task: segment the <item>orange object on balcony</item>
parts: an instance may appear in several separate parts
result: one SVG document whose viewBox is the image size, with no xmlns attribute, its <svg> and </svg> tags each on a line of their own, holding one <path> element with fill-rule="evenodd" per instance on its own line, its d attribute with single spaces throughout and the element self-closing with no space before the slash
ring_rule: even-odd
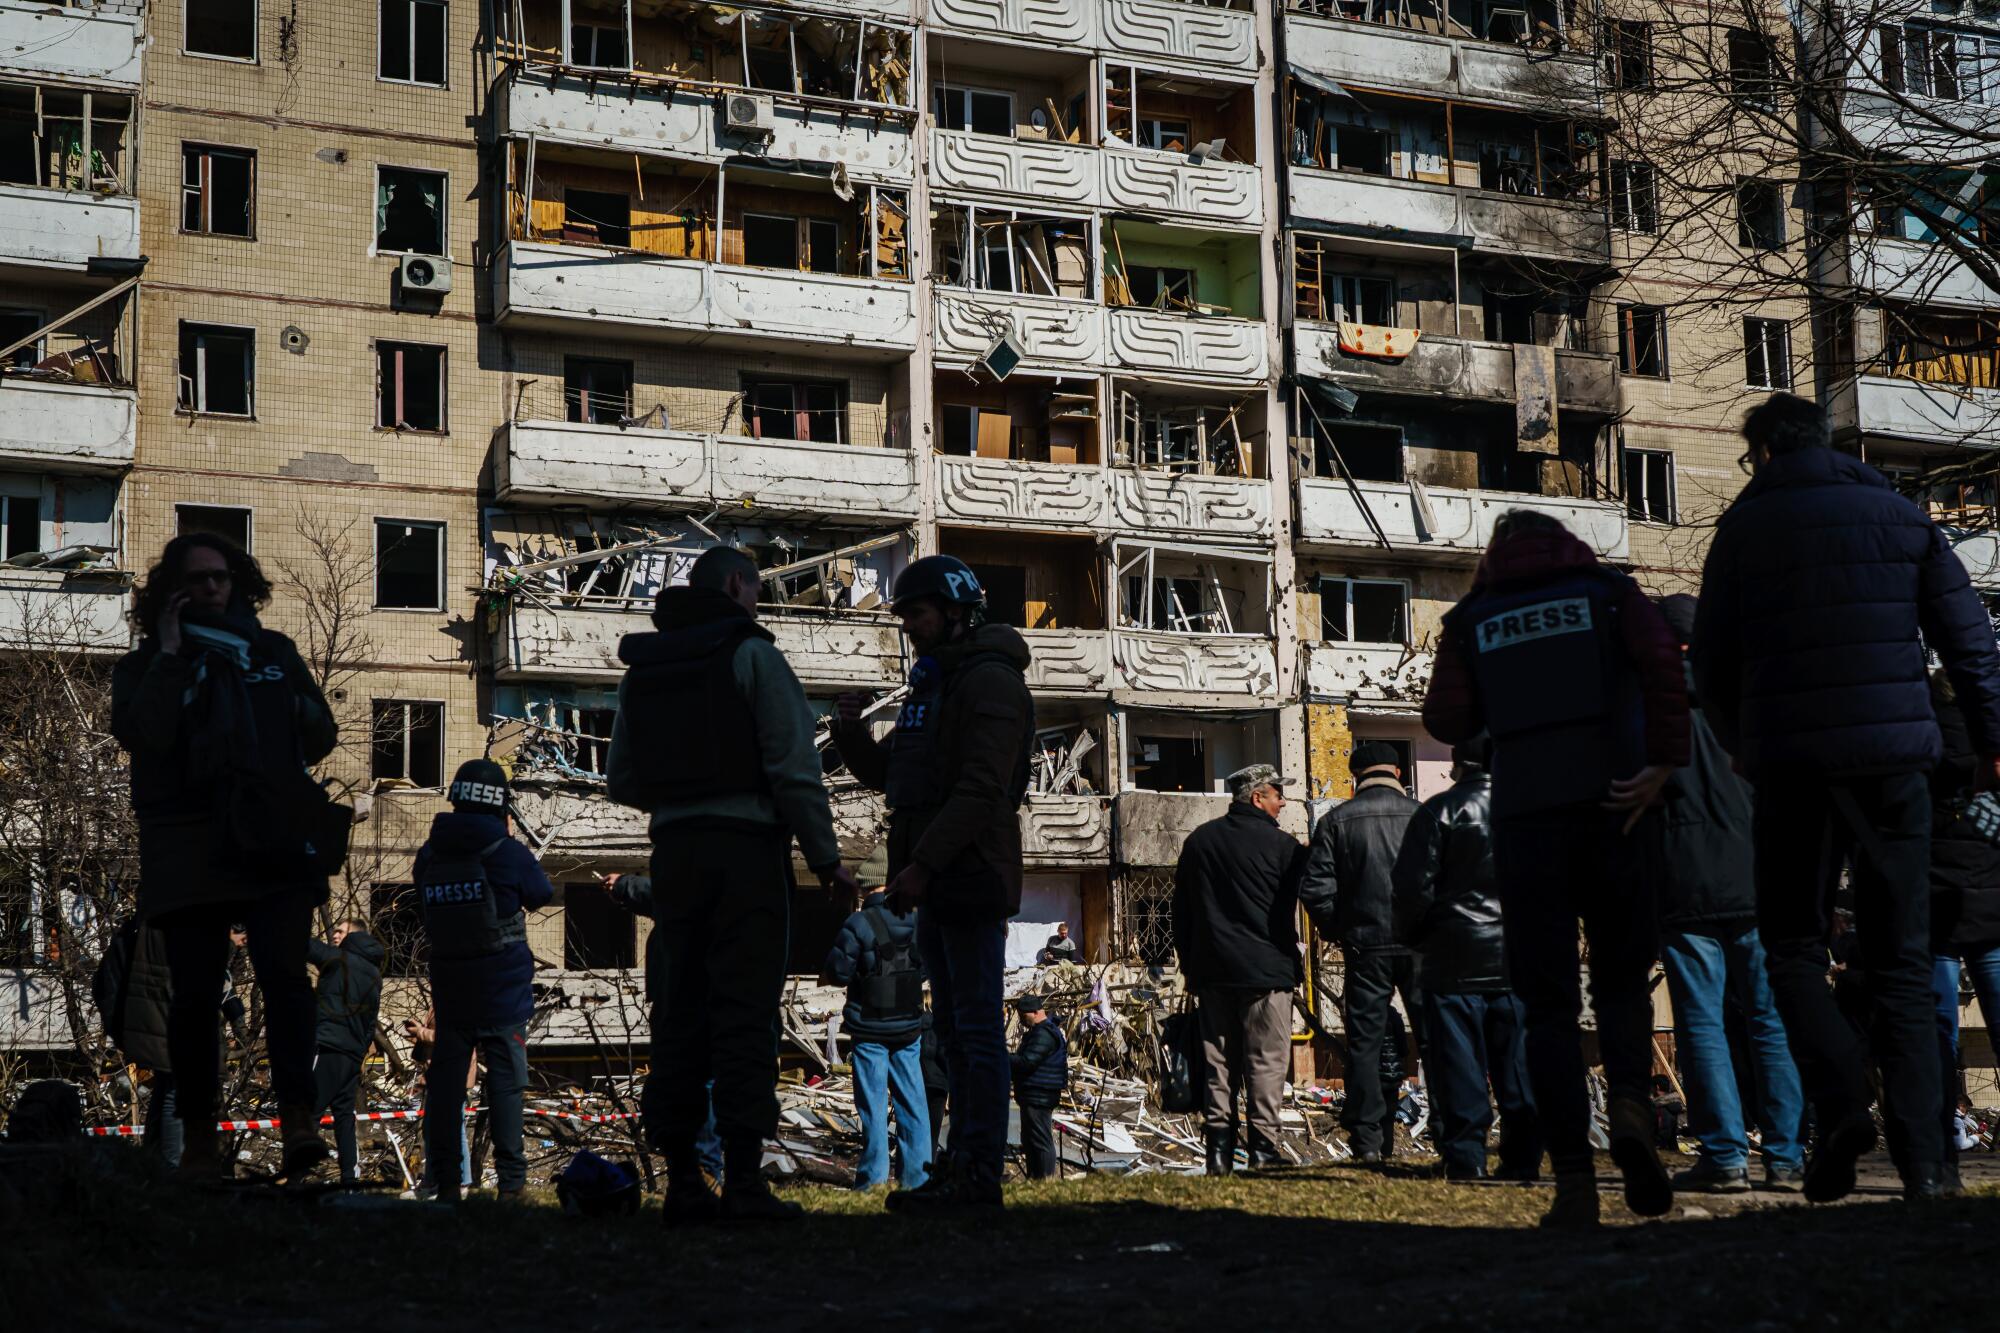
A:
<svg viewBox="0 0 2000 1333">
<path fill-rule="evenodd" d="M 1421 335 L 1419 330 L 1345 321 L 1338 323 L 1338 344 L 1343 353 L 1390 359 L 1402 359 L 1413 351 Z"/>
</svg>

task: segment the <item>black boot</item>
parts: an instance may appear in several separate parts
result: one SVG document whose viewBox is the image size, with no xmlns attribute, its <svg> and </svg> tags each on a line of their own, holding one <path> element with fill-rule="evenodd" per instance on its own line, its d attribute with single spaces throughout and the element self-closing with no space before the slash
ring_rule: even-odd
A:
<svg viewBox="0 0 2000 1333">
<path fill-rule="evenodd" d="M 1205 1134 L 1206 1152 L 1206 1174 L 1210 1176 L 1227 1176 L 1233 1174 L 1235 1162 L 1235 1133 L 1228 1129 L 1208 1129 Z"/>
<path fill-rule="evenodd" d="M 1934 1203 L 1948 1196 L 1945 1167 L 1942 1163 L 1931 1162 L 1927 1163 L 1913 1163 L 1904 1180 L 1904 1201 L 1911 1204 Z"/>
<path fill-rule="evenodd" d="M 770 1191 L 762 1175 L 763 1144 L 760 1138 L 725 1143 L 724 1160 L 724 1186 L 718 1209 L 719 1217 L 726 1222 L 776 1222 L 795 1221 L 804 1214 L 800 1204 L 780 1199 Z"/>
<path fill-rule="evenodd" d="M 720 1217 L 720 1201 L 701 1165 L 698 1153 L 689 1145 L 669 1149 L 667 1169 L 668 1183 L 662 1206 L 663 1223 L 670 1228 L 708 1224 Z"/>
<path fill-rule="evenodd" d="M 1004 1205 L 998 1169 L 977 1164 L 960 1156 L 953 1158 L 949 1171 L 933 1175 L 924 1187 L 916 1190 L 892 1192 L 887 1202 L 895 1212 L 916 1217 L 953 1216 L 977 1213 L 998 1213 Z"/>
<path fill-rule="evenodd" d="M 1249 1133 L 1248 1148 L 1248 1165 L 1251 1170 L 1271 1170 L 1289 1166 L 1292 1162 L 1280 1152 L 1277 1146 L 1260 1133 L 1253 1130 Z"/>
<path fill-rule="evenodd" d="M 1852 1192 L 1856 1182 L 1856 1162 L 1876 1145 L 1879 1135 L 1866 1109 L 1851 1111 L 1823 1131 L 1808 1158 L 1805 1169 L 1804 1194 L 1809 1202 L 1833 1202 Z"/>
</svg>

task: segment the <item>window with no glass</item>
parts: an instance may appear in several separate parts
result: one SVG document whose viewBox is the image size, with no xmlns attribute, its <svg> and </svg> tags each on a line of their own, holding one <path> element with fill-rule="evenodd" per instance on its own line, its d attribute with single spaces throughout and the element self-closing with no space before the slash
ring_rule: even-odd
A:
<svg viewBox="0 0 2000 1333">
<path fill-rule="evenodd" d="M 1609 166 L 1609 188 L 1612 226 L 1630 232 L 1650 234 L 1657 230 L 1658 216 L 1655 171 L 1651 164 L 1614 158 Z"/>
<path fill-rule="evenodd" d="M 1408 586 L 1401 581 L 1324 577 L 1319 582 L 1321 602 L 1321 640 L 1329 642 L 1400 644 L 1408 642 Z"/>
<path fill-rule="evenodd" d="M 1606 75 L 1609 86 L 1627 91 L 1649 88 L 1653 80 L 1651 25 L 1643 20 L 1612 19 L 1606 23 Z"/>
<path fill-rule="evenodd" d="M 439 86 L 446 84 L 447 6 L 444 0 L 380 0 L 380 58 L 378 72 L 383 80 Z"/>
<path fill-rule="evenodd" d="M 934 119 L 939 128 L 950 130 L 964 130 L 982 134 L 1010 137 L 1016 132 L 1011 94 L 946 85 L 933 87 L 932 110 Z"/>
<path fill-rule="evenodd" d="M 40 549 L 39 509 L 39 497 L 15 494 L 0 494 L 0 559 L 11 559 Z"/>
<path fill-rule="evenodd" d="M 179 330 L 178 408 L 183 411 L 207 414 L 249 416 L 254 412 L 254 331 L 247 328 L 181 322 Z"/>
<path fill-rule="evenodd" d="M 395 430 L 441 431 L 445 430 L 445 348 L 440 346 L 385 342 L 377 344 L 378 376 L 378 427 Z"/>
<path fill-rule="evenodd" d="M 176 535 L 207 533 L 222 536 L 246 551 L 252 550 L 252 510 L 246 507 L 181 504 L 176 506 Z"/>
<path fill-rule="evenodd" d="M 1624 480 L 1629 516 L 1636 521 L 1672 524 L 1677 521 L 1674 484 L 1673 455 L 1665 451 L 1626 449 L 1624 453 Z"/>
<path fill-rule="evenodd" d="M 573 357 L 566 357 L 564 364 L 565 419 L 571 422 L 615 425 L 632 414 L 633 363 L 629 361 Z"/>
<path fill-rule="evenodd" d="M 1738 179 L 1736 190 L 1739 228 L 1739 245 L 1751 249 L 1769 250 L 1782 248 L 1785 243 L 1785 213 L 1783 192 L 1778 182 L 1746 177 Z"/>
<path fill-rule="evenodd" d="M 255 151 L 196 144 L 183 144 L 182 230 L 193 233 L 246 238 L 254 236 Z"/>
<path fill-rule="evenodd" d="M 447 180 L 445 173 L 385 166 L 378 169 L 376 248 L 381 253 L 446 254 L 446 231 L 445 227 Z"/>
<path fill-rule="evenodd" d="M 0 309 L 0 345 L 11 344 L 36 333 L 48 322 L 43 312 L 29 309 Z M 45 355 L 46 336 L 25 343 L 7 358 L 6 367 L 22 371 L 32 369 Z"/>
<path fill-rule="evenodd" d="M 375 606 L 380 609 L 410 609 L 435 610 L 443 608 L 444 530 L 443 523 L 379 518 L 375 522 L 376 578 Z"/>
<path fill-rule="evenodd" d="M 401 781 L 418 788 L 441 788 L 444 782 L 444 750 L 443 705 L 440 701 L 372 700 L 371 775 L 375 781 Z"/>
<path fill-rule="evenodd" d="M 1791 388 L 1789 325 L 1787 321 L 1754 317 L 1744 319 L 1744 340 L 1747 387 L 1777 390 Z"/>
<path fill-rule="evenodd" d="M 1668 373 L 1665 311 L 1662 307 L 1647 305 L 1625 305 L 1618 308 L 1618 349 L 1621 371 L 1629 376 L 1665 377 Z"/>
<path fill-rule="evenodd" d="M 840 382 L 766 380 L 746 382 L 744 392 L 744 415 L 750 434 L 755 438 L 845 444 L 846 388 Z"/>
<path fill-rule="evenodd" d="M 570 30 L 570 44 L 569 63 L 576 66 L 600 69 L 623 70 L 631 68 L 630 51 L 625 27 L 621 24 L 613 25 L 573 20 Z"/>
<path fill-rule="evenodd" d="M 257 59 L 258 0 L 185 0 L 184 50 L 191 54 L 250 60 Z"/>
<path fill-rule="evenodd" d="M 569 189 L 563 195 L 563 238 L 566 243 L 603 245 L 608 247 L 627 248 L 631 247 L 631 199 L 626 194 Z"/>
</svg>

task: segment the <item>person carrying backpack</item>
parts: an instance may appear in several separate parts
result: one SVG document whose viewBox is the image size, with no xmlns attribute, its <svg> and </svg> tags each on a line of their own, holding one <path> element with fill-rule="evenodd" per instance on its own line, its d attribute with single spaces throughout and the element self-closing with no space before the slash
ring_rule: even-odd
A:
<svg viewBox="0 0 2000 1333">
<path fill-rule="evenodd" d="M 478 758 L 460 766 L 447 793 L 453 809 L 435 816 L 430 836 L 416 857 L 414 875 L 429 947 L 436 1026 L 424 1108 L 426 1148 L 441 1201 L 456 1202 L 460 1196 L 461 1127 L 470 1063 L 476 1046 L 485 1059 L 488 1116 L 502 1199 L 520 1195 L 527 1182 L 523 1146 L 523 1100 L 527 1078 L 526 1029 L 533 1010 L 533 957 L 527 945 L 525 913 L 548 904 L 555 892 L 531 850 L 512 837 L 506 776 L 494 761 Z"/>
<path fill-rule="evenodd" d="M 862 882 L 877 886 L 841 927 L 822 967 L 829 981 L 849 989 L 842 1022 L 850 1036 L 856 1108 L 863 1124 L 864 1145 L 854 1187 L 863 1191 L 885 1183 L 889 1176 L 888 1113 L 893 1100 L 900 1156 L 899 1183 L 905 1190 L 923 1187 L 930 1174 L 932 1135 L 921 1058 L 921 1040 L 924 1026 L 923 973 L 917 954 L 915 914 L 890 912 L 881 885 L 885 856 L 861 867 Z"/>
</svg>

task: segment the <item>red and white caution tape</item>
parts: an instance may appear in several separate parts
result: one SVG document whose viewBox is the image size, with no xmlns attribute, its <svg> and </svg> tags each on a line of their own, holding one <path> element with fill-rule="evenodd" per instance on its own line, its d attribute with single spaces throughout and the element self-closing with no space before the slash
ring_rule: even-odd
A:
<svg viewBox="0 0 2000 1333">
<path fill-rule="evenodd" d="M 637 1113 L 587 1114 L 537 1108 L 523 1108 L 526 1115 L 591 1124 L 604 1124 L 639 1118 Z M 277 1117 L 245 1120 L 226 1120 L 217 1122 L 217 1131 L 248 1131 L 280 1128 L 282 1122 Z M 419 1120 L 425 1114 L 421 1109 L 354 1113 L 356 1121 Z M 90 1136 L 113 1137 L 135 1137 L 144 1135 L 144 1126 L 115 1125 L 87 1128 L 84 1132 Z M 332 1125 L 332 1115 L 323 1115 L 318 1122 L 322 1125 Z M 471 1116 L 486 1108 L 467 1107 L 464 1113 Z"/>
</svg>

